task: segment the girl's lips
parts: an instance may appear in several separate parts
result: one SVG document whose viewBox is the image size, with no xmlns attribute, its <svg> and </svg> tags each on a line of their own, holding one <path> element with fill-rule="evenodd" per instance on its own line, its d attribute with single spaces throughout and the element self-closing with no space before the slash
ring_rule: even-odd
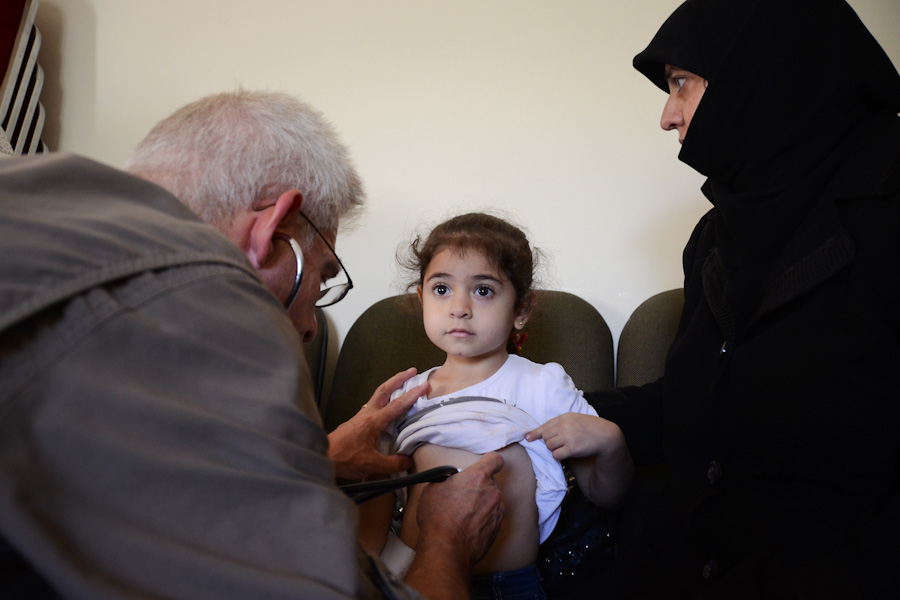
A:
<svg viewBox="0 0 900 600">
<path fill-rule="evenodd" d="M 472 335 L 472 332 L 462 329 L 453 329 L 448 331 L 448 335 L 459 337 L 464 337 Z"/>
</svg>

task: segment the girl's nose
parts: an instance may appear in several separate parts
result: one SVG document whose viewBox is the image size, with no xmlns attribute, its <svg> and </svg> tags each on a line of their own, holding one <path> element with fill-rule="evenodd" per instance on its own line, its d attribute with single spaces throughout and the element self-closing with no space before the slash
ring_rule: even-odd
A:
<svg viewBox="0 0 900 600">
<path fill-rule="evenodd" d="M 455 318 L 467 318 L 471 316 L 470 311 L 470 307 L 468 301 L 464 300 L 456 300 L 451 307 L 451 315 Z"/>
</svg>

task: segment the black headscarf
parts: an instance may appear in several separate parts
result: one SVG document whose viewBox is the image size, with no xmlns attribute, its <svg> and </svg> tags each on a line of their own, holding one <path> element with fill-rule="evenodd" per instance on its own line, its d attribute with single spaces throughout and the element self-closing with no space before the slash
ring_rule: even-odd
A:
<svg viewBox="0 0 900 600">
<path fill-rule="evenodd" d="M 826 195 L 836 173 L 847 173 L 840 168 L 863 129 L 872 128 L 878 119 L 895 118 L 900 109 L 900 74 L 845 0 L 688 0 L 672 14 L 645 50 L 635 57 L 634 66 L 665 92 L 669 89 L 664 77 L 665 63 L 688 70 L 710 81 L 690 124 L 679 158 L 709 178 L 702 189 L 717 209 L 717 235 L 721 254 L 732 269 L 752 268 L 765 272 L 764 265 L 774 260 L 811 207 Z M 875 181 L 848 182 L 861 188 L 877 186 Z"/>
</svg>

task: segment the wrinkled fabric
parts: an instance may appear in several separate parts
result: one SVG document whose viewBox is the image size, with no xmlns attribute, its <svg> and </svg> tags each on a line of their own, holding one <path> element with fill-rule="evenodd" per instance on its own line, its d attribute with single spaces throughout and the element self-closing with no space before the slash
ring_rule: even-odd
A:
<svg viewBox="0 0 900 600">
<path fill-rule="evenodd" d="M 297 334 L 279 303 L 262 285 L 239 250 L 159 187 L 80 157 L 51 155 L 0 161 L 0 246 L 6 259 L 0 267 L 0 536 L 1 556 L 19 558 L 59 597 L 102 599 L 145 598 L 377 598 L 393 588 L 397 594 L 413 594 L 387 578 L 358 548 L 355 507 L 333 484 L 333 472 Z M 0 581 L 0 596 L 15 588 L 15 580 Z"/>
<path fill-rule="evenodd" d="M 722 258 L 737 270 L 770 263 L 814 204 L 821 200 L 838 165 L 845 159 L 855 130 L 875 115 L 900 113 L 900 77 L 891 61 L 844 0 L 688 0 L 669 18 L 645 50 L 634 58 L 635 67 L 668 93 L 662 74 L 666 63 L 695 72 L 710 82 L 691 122 L 678 158 L 709 178 L 702 189 L 717 210 L 717 234 Z M 876 179 L 853 178 L 854 194 L 872 194 Z"/>
<path fill-rule="evenodd" d="M 548 538 L 558 519 L 561 502 L 565 496 L 567 486 L 561 465 L 553 457 L 543 440 L 528 442 L 524 434 L 542 425 L 523 411 L 500 402 L 474 400 L 442 406 L 399 432 L 394 447 L 395 453 L 412 454 L 419 445 L 426 443 L 465 450 L 477 454 L 482 454 L 501 449 L 511 444 L 518 443 L 526 450 L 531 461 L 536 480 L 536 497 L 541 543 Z"/>
<path fill-rule="evenodd" d="M 539 512 L 540 542 L 544 541 L 551 533 L 559 518 L 560 506 L 567 489 L 562 467 L 541 439 L 530 443 L 524 439 L 525 434 L 551 419 L 568 412 L 596 415 L 596 411 L 587 403 L 560 365 L 553 363 L 541 365 L 515 355 L 510 355 L 502 367 L 485 381 L 447 395 L 420 398 L 408 412 L 411 417 L 434 407 L 439 407 L 401 431 L 396 430 L 399 420 L 385 433 L 393 439 L 393 449 L 409 454 L 421 443 L 431 443 L 445 447 L 458 448 L 479 454 L 501 449 L 513 443 L 521 444 L 531 459 L 536 478 L 536 500 Z M 398 397 L 408 390 L 426 381 L 439 366 L 412 377 L 392 398 Z M 487 397 L 495 400 L 479 400 L 443 404 L 449 400 L 468 397 Z"/>
</svg>

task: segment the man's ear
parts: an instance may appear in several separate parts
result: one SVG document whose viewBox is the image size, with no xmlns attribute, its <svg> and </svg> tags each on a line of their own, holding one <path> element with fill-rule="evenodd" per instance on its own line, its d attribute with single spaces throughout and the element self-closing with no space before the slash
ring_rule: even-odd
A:
<svg viewBox="0 0 900 600">
<path fill-rule="evenodd" d="M 254 268 L 258 269 L 264 264 L 271 250 L 273 236 L 280 224 L 296 218 L 302 204 L 303 198 L 302 193 L 296 189 L 291 189 L 281 194 L 277 199 L 274 204 L 265 209 L 253 213 L 254 217 L 250 227 L 247 246 L 244 251 Z"/>
</svg>

